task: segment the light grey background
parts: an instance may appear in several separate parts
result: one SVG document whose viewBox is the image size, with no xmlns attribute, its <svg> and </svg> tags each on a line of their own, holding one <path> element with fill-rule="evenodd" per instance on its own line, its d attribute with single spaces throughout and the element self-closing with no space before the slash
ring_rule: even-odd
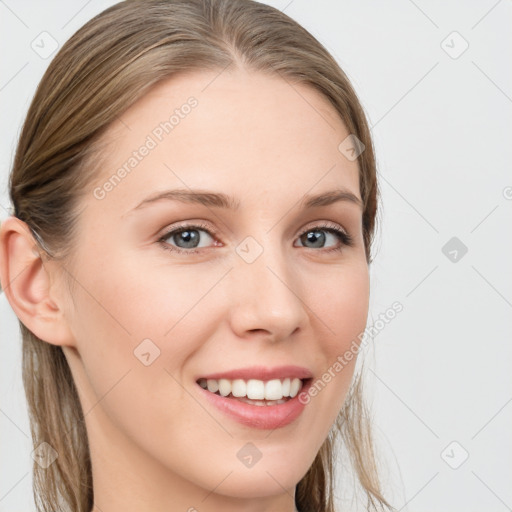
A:
<svg viewBox="0 0 512 512">
<path fill-rule="evenodd" d="M 512 511 L 512 384 L 512 273 L 510 268 L 512 221 L 512 132 L 512 1 L 424 1 L 285 0 L 266 2 L 282 10 L 306 27 L 328 48 L 351 79 L 366 110 L 376 146 L 383 205 L 371 273 L 372 284 L 370 324 L 397 299 L 405 308 L 375 336 L 374 347 L 368 351 L 366 379 L 387 496 L 398 509 L 413 512 Z M 46 30 L 61 46 L 83 23 L 116 1 L 97 0 L 45 1 L 0 0 L 0 173 L 0 219 L 8 216 L 7 181 L 17 136 L 35 88 L 51 58 L 42 59 L 30 46 Z M 31 442 L 21 377 L 21 349 L 17 320 L 5 296 L 1 294 L 0 512 L 32 511 Z M 354 485 L 342 473 L 337 498 L 351 510 L 362 510 L 362 504 L 350 503 Z M 455 236 L 457 245 L 441 250 Z M 462 256 L 460 242 L 468 248 Z"/>
</svg>

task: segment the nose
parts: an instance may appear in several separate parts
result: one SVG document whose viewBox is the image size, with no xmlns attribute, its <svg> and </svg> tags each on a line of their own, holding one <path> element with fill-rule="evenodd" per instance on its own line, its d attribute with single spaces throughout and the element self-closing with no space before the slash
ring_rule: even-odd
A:
<svg viewBox="0 0 512 512">
<path fill-rule="evenodd" d="M 295 333 L 304 328 L 308 320 L 308 309 L 305 300 L 301 277 L 294 269 L 283 250 L 275 247 L 270 248 L 266 246 L 256 260 L 251 263 L 238 256 L 235 259 L 235 267 L 229 274 L 230 316 L 231 328 L 241 338 L 260 338 L 275 342 L 289 338 Z"/>
</svg>

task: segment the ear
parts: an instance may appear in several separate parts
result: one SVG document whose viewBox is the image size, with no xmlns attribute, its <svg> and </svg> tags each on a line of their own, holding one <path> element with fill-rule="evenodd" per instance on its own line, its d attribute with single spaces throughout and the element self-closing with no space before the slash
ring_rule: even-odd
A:
<svg viewBox="0 0 512 512">
<path fill-rule="evenodd" d="M 50 269 L 56 270 L 54 265 L 50 265 L 48 260 L 43 262 L 42 255 L 27 224 L 14 216 L 10 216 L 2 222 L 0 229 L 0 278 L 2 289 L 19 320 L 34 334 L 40 339 L 56 345 L 74 345 L 74 338 L 64 316 L 62 307 L 64 298 L 57 295 L 57 275 L 48 273 Z"/>
</svg>

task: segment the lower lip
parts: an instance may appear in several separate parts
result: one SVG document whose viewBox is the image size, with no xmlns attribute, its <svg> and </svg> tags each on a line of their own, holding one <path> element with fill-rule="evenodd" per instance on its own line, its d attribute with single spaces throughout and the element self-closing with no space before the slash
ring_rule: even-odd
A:
<svg viewBox="0 0 512 512">
<path fill-rule="evenodd" d="M 291 423 L 298 418 L 303 411 L 306 404 L 299 402 L 299 394 L 308 390 L 311 384 L 312 380 L 308 379 L 296 396 L 281 404 L 260 406 L 250 404 L 231 398 L 227 398 L 209 391 L 196 384 L 200 390 L 211 403 L 224 413 L 236 421 L 242 424 L 253 428 L 264 429 L 274 429 L 283 427 Z"/>
</svg>

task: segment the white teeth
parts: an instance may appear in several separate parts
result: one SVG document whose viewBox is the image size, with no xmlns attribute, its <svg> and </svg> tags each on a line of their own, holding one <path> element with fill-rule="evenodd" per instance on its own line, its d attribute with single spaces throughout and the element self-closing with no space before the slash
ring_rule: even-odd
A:
<svg viewBox="0 0 512 512">
<path fill-rule="evenodd" d="M 278 405 L 286 402 L 287 400 L 283 399 L 277 400 L 268 401 L 262 400 L 264 401 L 258 400 L 251 400 L 247 398 L 243 397 L 240 400 L 247 403 L 252 405 L 263 406 L 269 406 Z"/>
<path fill-rule="evenodd" d="M 215 380 L 208 380 L 206 381 L 207 385 L 207 389 L 211 392 L 215 393 L 219 389 L 218 382 Z"/>
<path fill-rule="evenodd" d="M 256 379 L 250 379 L 246 381 L 239 379 L 230 380 L 226 379 L 200 379 L 199 384 L 204 388 L 213 393 L 217 392 L 222 396 L 227 396 L 231 394 L 234 397 L 241 398 L 245 397 L 251 400 L 256 400 L 279 401 L 286 397 L 295 397 L 302 387 L 303 383 L 301 379 L 297 378 L 287 378 L 282 380 L 278 379 L 273 379 L 268 381 L 264 381 Z"/>
<path fill-rule="evenodd" d="M 232 382 L 226 379 L 220 379 L 218 382 L 218 390 L 221 396 L 226 396 L 230 394 L 232 389 L 231 383 Z M 207 379 L 207 385 L 210 380 L 211 379 Z"/>
<path fill-rule="evenodd" d="M 263 400 L 265 397 L 265 384 L 262 380 L 250 379 L 247 383 L 247 398 L 255 400 Z"/>
<path fill-rule="evenodd" d="M 265 387 L 265 400 L 280 400 L 283 396 L 282 385 L 280 379 L 274 379 L 266 382 Z"/>
<path fill-rule="evenodd" d="M 232 389 L 231 391 L 234 397 L 242 397 L 246 396 L 247 390 L 247 386 L 245 382 L 241 379 L 237 379 L 232 382 Z"/>
<path fill-rule="evenodd" d="M 302 386 L 302 382 L 298 379 L 294 379 L 291 381 L 290 388 L 290 397 L 295 397 L 299 391 Z"/>
<path fill-rule="evenodd" d="M 291 381 L 290 378 L 285 378 L 282 384 L 282 390 L 283 396 L 290 396 L 290 385 Z"/>
</svg>

